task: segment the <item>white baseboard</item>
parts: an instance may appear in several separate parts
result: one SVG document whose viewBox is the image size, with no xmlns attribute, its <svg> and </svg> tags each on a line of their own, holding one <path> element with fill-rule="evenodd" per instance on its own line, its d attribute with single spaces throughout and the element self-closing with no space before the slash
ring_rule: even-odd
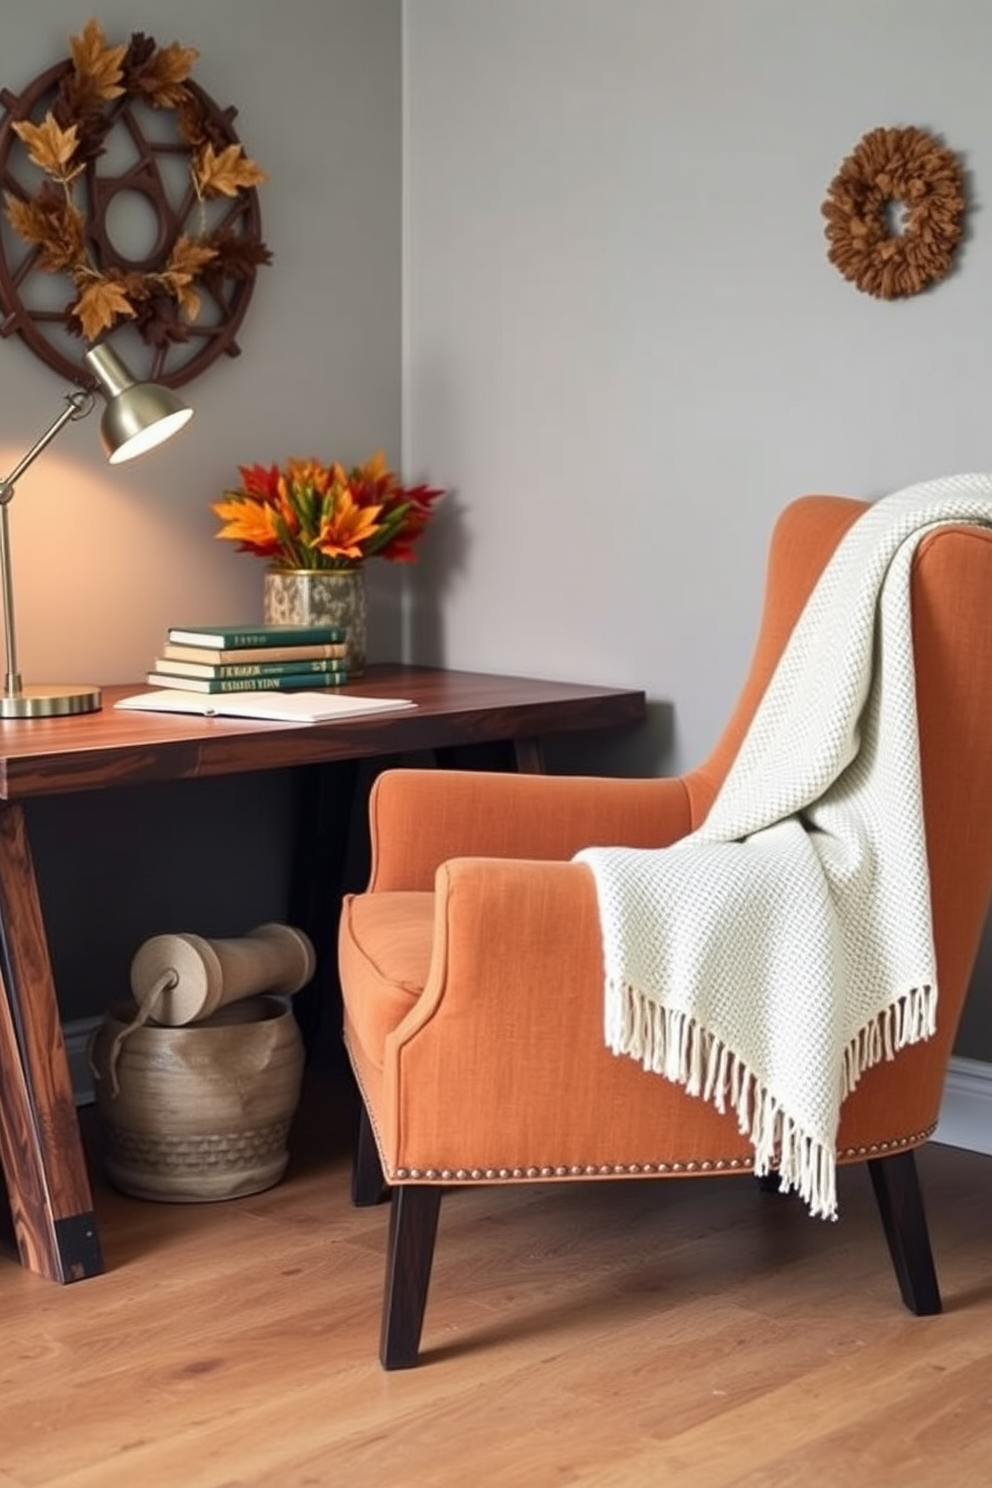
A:
<svg viewBox="0 0 992 1488">
<path fill-rule="evenodd" d="M 956 1056 L 949 1063 L 939 1121 L 933 1140 L 992 1156 L 992 1064 Z M 88 1105 L 94 1101 L 93 1078 L 86 1056 L 89 1039 L 102 1020 L 98 1017 L 67 1021 L 64 1028 L 76 1106 Z"/>
<path fill-rule="evenodd" d="M 992 1064 L 956 1056 L 949 1063 L 939 1121 L 933 1140 L 984 1154 L 992 1154 Z"/>
</svg>

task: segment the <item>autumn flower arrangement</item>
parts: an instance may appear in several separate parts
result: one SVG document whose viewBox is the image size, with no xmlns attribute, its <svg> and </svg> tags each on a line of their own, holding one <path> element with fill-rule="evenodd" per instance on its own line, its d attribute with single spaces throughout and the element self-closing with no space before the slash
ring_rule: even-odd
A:
<svg viewBox="0 0 992 1488">
<path fill-rule="evenodd" d="M 237 199 L 267 178 L 233 139 L 225 117 L 189 79 L 198 51 L 177 43 L 159 48 L 153 39 L 137 32 L 125 44 L 109 45 L 99 24 L 91 18 L 80 35 L 70 38 L 71 59 L 60 76 L 52 105 L 38 124 L 29 118 L 13 119 L 11 126 L 44 179 L 33 195 L 20 186 L 5 193 L 5 212 L 12 229 L 34 249 L 36 265 L 47 272 L 68 274 L 76 293 L 64 316 L 70 331 L 90 341 L 126 320 L 134 323 L 148 344 L 187 339 L 186 321 L 196 320 L 201 304 L 199 286 L 216 289 L 224 279 L 247 279 L 272 256 L 255 232 L 235 232 L 225 215 L 212 228 L 207 222 L 207 202 Z M 188 198 L 172 216 L 162 261 L 141 273 L 116 256 L 107 237 L 103 217 L 85 191 L 89 169 L 106 148 L 106 141 L 125 109 L 135 105 L 173 113 L 178 145 L 173 149 L 187 157 Z M 189 214 L 197 224 L 191 233 L 185 226 Z M 145 172 L 152 156 L 146 147 Z"/>
<path fill-rule="evenodd" d="M 240 466 L 241 487 L 226 492 L 211 508 L 224 524 L 216 536 L 239 543 L 239 549 L 264 559 L 276 570 L 337 570 L 353 568 L 372 556 L 404 564 L 415 560 L 414 546 L 424 529 L 443 490 L 423 484 L 404 488 L 379 451 L 363 464 L 348 470 L 338 462 L 324 463 L 315 459 L 290 459 L 284 467 Z"/>
</svg>

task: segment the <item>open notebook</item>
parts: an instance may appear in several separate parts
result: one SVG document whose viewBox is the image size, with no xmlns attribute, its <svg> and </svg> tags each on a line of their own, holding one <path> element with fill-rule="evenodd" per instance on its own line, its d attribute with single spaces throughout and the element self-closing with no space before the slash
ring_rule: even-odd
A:
<svg viewBox="0 0 992 1488">
<path fill-rule="evenodd" d="M 416 707 L 412 700 L 354 695 L 331 695 L 323 691 L 298 691 L 285 693 L 248 690 L 226 694 L 205 696 L 179 689 L 161 689 L 121 698 L 113 706 L 123 710 L 179 713 L 288 722 L 324 722 L 347 719 L 363 715 Z"/>
</svg>

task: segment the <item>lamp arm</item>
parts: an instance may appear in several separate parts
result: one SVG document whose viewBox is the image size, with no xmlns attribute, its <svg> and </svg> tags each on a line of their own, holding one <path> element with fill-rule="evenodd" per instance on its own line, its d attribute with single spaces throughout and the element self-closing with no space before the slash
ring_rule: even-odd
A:
<svg viewBox="0 0 992 1488">
<path fill-rule="evenodd" d="M 5 666 L 4 695 L 13 696 L 21 692 L 22 684 L 17 665 L 8 510 L 18 480 L 67 423 L 86 417 L 92 409 L 95 401 L 94 392 L 87 390 L 76 390 L 65 395 L 65 406 L 58 416 L 23 457 L 8 476 L 0 482 L 0 580 L 5 638 Z"/>
<path fill-rule="evenodd" d="M 85 418 L 93 408 L 95 396 L 92 391 L 79 389 L 65 395 L 66 405 L 58 416 L 23 457 L 13 470 L 0 484 L 0 503 L 7 504 L 13 495 L 13 487 L 29 467 L 68 422 Z"/>
</svg>

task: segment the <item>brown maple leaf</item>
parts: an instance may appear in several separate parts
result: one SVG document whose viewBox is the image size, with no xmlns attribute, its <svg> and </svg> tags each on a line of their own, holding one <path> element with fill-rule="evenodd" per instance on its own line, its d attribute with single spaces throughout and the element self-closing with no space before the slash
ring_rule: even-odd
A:
<svg viewBox="0 0 992 1488">
<path fill-rule="evenodd" d="M 149 60 L 156 51 L 157 45 L 154 39 L 141 32 L 133 32 L 130 38 L 122 64 L 122 82 L 126 93 L 135 91 L 135 78 L 140 77 Z"/>
<path fill-rule="evenodd" d="M 176 300 L 166 293 L 151 295 L 137 307 L 134 324 L 145 343 L 157 347 L 162 347 L 171 342 L 180 343 L 188 341 L 190 333 L 188 327 L 180 318 Z"/>
<path fill-rule="evenodd" d="M 230 139 L 222 124 L 211 118 L 198 99 L 187 90 L 185 97 L 180 100 L 176 107 L 176 126 L 181 138 L 195 151 L 201 150 L 206 144 L 213 144 L 217 150 L 223 150 Z"/>
<path fill-rule="evenodd" d="M 267 180 L 266 173 L 251 159 L 244 155 L 241 144 L 231 144 L 218 152 L 209 144 L 191 161 L 191 169 L 198 194 L 205 197 L 221 195 L 235 197 L 241 189 L 253 187 Z"/>
<path fill-rule="evenodd" d="M 88 279 L 77 300 L 70 308 L 70 314 L 76 317 L 81 325 L 84 338 L 92 342 L 103 330 L 111 328 L 119 317 L 134 318 L 135 311 L 120 282 L 113 277 Z"/>
<path fill-rule="evenodd" d="M 29 120 L 15 121 L 12 128 L 24 144 L 31 162 L 48 175 L 67 185 L 82 169 L 81 165 L 72 163 L 78 145 L 78 131 L 75 123 L 63 130 L 50 110 L 39 126 Z"/>
<path fill-rule="evenodd" d="M 66 72 L 61 78 L 51 111 L 56 123 L 64 129 L 75 126 L 77 130 L 77 143 L 73 160 L 76 165 L 84 166 L 104 153 L 104 142 L 114 123 L 112 114 L 104 111 L 104 106 L 99 99 L 85 97 L 76 84 L 73 72 Z"/>
<path fill-rule="evenodd" d="M 193 95 L 187 91 L 186 95 L 178 104 L 176 110 L 176 124 L 177 132 L 186 144 L 195 150 L 200 149 L 208 140 L 203 109 Z"/>
<path fill-rule="evenodd" d="M 188 92 L 184 85 L 199 54 L 195 48 L 181 46 L 176 42 L 154 54 L 136 82 L 138 89 L 152 107 L 161 108 L 176 108 Z"/>
<path fill-rule="evenodd" d="M 216 248 L 181 235 L 177 239 L 168 260 L 164 273 L 166 279 L 175 284 L 189 284 L 216 255 Z"/>
<path fill-rule="evenodd" d="M 76 121 L 87 107 L 98 107 L 100 101 L 91 98 L 88 86 L 73 70 L 68 70 L 60 77 L 55 98 L 52 104 L 52 112 L 58 123 L 65 127 Z"/>
<path fill-rule="evenodd" d="M 256 235 L 247 233 L 240 236 L 229 229 L 220 229 L 207 240 L 215 251 L 215 256 L 202 272 L 203 284 L 214 293 L 219 293 L 224 279 L 247 281 L 252 279 L 256 267 L 272 263 L 272 255 L 266 244 Z"/>
<path fill-rule="evenodd" d="M 201 295 L 188 283 L 176 283 L 173 287 L 173 291 L 176 301 L 187 321 L 195 321 L 199 313 L 201 302 Z"/>
<path fill-rule="evenodd" d="M 75 160 L 81 165 L 86 165 L 103 155 L 105 150 L 105 141 L 113 125 L 113 120 L 98 111 L 87 111 L 80 116 L 77 123 L 78 133 L 78 142 Z"/>
<path fill-rule="evenodd" d="M 136 311 L 139 304 L 151 297 L 155 289 L 154 280 L 148 275 L 135 271 L 124 273 L 117 273 L 115 277 L 123 293 Z"/>
<path fill-rule="evenodd" d="M 122 72 L 122 62 L 127 51 L 126 44 L 108 48 L 104 34 L 97 20 L 91 17 L 80 36 L 70 37 L 70 45 L 77 79 L 86 85 L 87 93 L 106 102 L 120 96 L 124 90 L 121 84 Z"/>
<path fill-rule="evenodd" d="M 39 246 L 38 267 L 51 272 L 62 272 L 84 259 L 84 224 L 81 212 L 50 183 L 45 181 L 34 199 L 26 201 L 8 192 L 5 197 L 6 215 L 13 229 L 28 242 Z"/>
<path fill-rule="evenodd" d="M 185 238 L 180 238 L 170 256 L 169 264 L 161 276 L 161 280 L 189 321 L 195 320 L 199 313 L 201 302 L 200 294 L 193 288 L 193 284 L 204 265 L 214 257 L 214 250 L 195 243 Z"/>
</svg>

